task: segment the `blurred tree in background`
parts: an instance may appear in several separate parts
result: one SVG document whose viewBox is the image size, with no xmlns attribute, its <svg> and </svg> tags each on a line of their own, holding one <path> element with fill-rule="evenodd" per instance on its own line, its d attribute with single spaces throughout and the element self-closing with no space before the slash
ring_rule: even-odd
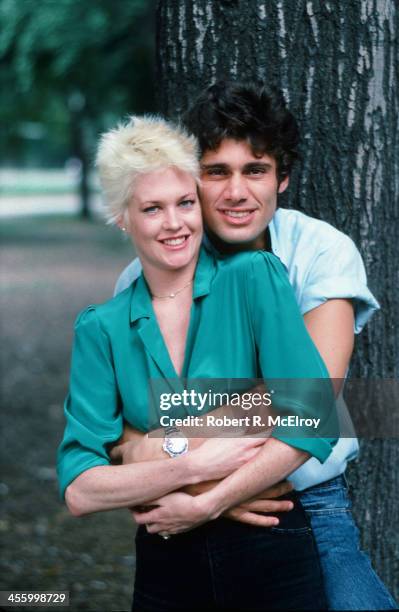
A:
<svg viewBox="0 0 399 612">
<path fill-rule="evenodd" d="M 147 0 L 89 0 L 82 2 L 75 0 L 0 0 L 0 86 L 2 93 L 0 120 L 5 127 L 0 138 L 3 165 L 45 166 L 50 167 L 61 166 L 70 156 L 80 161 L 80 191 L 82 216 L 89 216 L 89 197 L 88 174 L 98 133 L 129 113 L 155 110 L 153 89 L 154 23 L 152 2 Z"/>
</svg>

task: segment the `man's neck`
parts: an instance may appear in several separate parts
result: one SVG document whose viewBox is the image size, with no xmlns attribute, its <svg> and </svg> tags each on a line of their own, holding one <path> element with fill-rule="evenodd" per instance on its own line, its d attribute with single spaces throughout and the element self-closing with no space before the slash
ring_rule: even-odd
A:
<svg viewBox="0 0 399 612">
<path fill-rule="evenodd" d="M 265 250 L 267 249 L 266 236 L 266 230 L 254 240 L 249 242 L 233 243 L 227 243 L 214 234 L 208 231 L 207 234 L 209 239 L 214 247 L 221 253 L 227 255 L 232 255 L 236 253 L 248 251 Z"/>
</svg>

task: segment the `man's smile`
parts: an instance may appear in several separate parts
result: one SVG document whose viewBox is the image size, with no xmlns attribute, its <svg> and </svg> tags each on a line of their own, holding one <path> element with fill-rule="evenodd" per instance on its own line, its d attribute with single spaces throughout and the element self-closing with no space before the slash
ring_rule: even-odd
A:
<svg viewBox="0 0 399 612">
<path fill-rule="evenodd" d="M 234 225 L 240 225 L 245 224 L 252 221 L 256 209 L 249 209 L 241 210 L 226 208 L 221 208 L 217 210 L 223 217 L 226 221 Z"/>
</svg>

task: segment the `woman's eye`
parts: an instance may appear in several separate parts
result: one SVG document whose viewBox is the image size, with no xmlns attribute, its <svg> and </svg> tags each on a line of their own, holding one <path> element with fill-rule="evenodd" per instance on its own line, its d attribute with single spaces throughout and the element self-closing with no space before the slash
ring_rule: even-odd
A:
<svg viewBox="0 0 399 612">
<path fill-rule="evenodd" d="M 159 210 L 159 206 L 149 206 L 142 211 L 145 213 L 150 214 L 154 214 Z"/>
<path fill-rule="evenodd" d="M 184 208 L 188 208 L 192 207 L 195 203 L 195 201 L 193 200 L 184 200 L 180 202 L 179 205 L 180 206 Z"/>
</svg>

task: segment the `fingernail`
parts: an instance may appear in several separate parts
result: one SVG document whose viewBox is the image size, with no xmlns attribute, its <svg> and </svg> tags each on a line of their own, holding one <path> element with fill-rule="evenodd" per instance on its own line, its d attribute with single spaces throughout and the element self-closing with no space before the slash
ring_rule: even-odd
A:
<svg viewBox="0 0 399 612">
<path fill-rule="evenodd" d="M 279 524 L 279 520 L 278 519 L 274 519 L 273 524 L 274 526 Z"/>
</svg>

